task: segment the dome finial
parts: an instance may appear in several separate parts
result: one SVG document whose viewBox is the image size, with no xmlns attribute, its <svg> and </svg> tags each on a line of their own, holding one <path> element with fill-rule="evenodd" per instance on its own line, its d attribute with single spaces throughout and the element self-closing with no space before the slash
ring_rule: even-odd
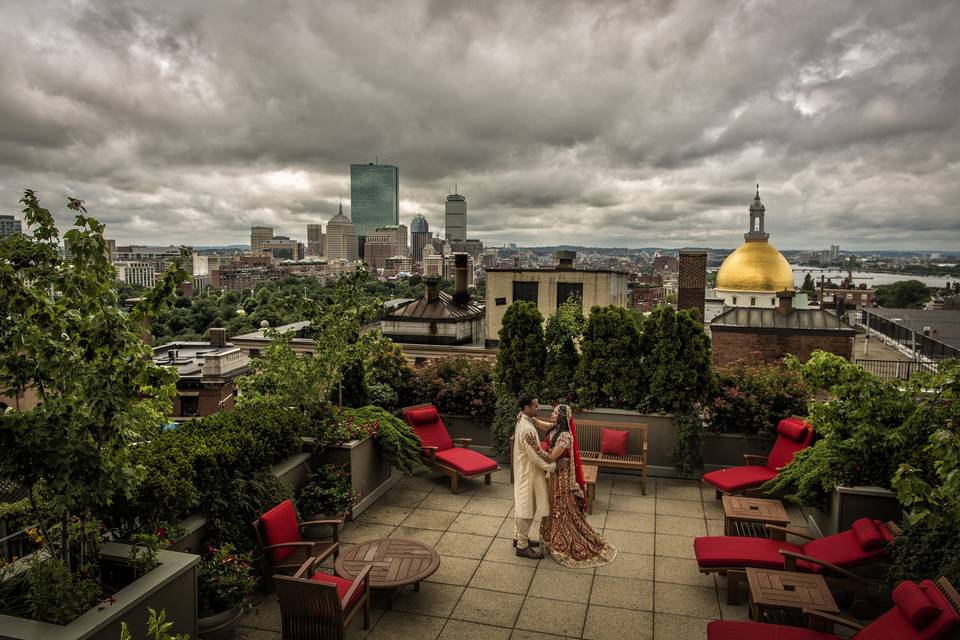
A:
<svg viewBox="0 0 960 640">
<path fill-rule="evenodd" d="M 759 183 L 757 183 L 756 186 L 756 192 L 755 199 L 758 200 L 760 199 L 759 192 Z"/>
</svg>

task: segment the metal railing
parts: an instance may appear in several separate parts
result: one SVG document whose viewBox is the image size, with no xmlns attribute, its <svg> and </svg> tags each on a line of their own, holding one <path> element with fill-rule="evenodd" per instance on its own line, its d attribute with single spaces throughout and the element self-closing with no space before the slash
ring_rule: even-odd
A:
<svg viewBox="0 0 960 640">
<path fill-rule="evenodd" d="M 913 373 L 920 372 L 931 372 L 935 370 L 935 366 L 928 363 L 911 361 L 869 360 L 864 360 L 858 359 L 854 361 L 868 372 L 883 378 L 907 380 Z"/>
</svg>

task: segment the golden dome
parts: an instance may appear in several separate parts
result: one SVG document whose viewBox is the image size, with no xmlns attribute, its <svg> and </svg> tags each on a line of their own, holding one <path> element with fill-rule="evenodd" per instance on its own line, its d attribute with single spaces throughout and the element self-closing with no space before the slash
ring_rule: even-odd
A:
<svg viewBox="0 0 960 640">
<path fill-rule="evenodd" d="M 795 290 L 792 270 L 783 255 L 766 241 L 747 241 L 727 257 L 721 266 L 717 277 L 716 288 L 722 290 L 753 291 L 770 291 Z"/>
</svg>

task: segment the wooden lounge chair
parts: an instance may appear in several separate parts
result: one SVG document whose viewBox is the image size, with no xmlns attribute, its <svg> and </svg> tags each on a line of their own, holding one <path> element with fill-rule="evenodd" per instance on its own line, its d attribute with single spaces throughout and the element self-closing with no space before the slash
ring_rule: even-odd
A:
<svg viewBox="0 0 960 640">
<path fill-rule="evenodd" d="M 751 454 L 744 454 L 745 466 L 733 467 L 703 474 L 702 480 L 715 488 L 717 500 L 724 494 L 730 495 L 748 492 L 757 488 L 776 477 L 781 469 L 790 463 L 797 452 L 808 447 L 811 443 L 814 435 L 813 426 L 802 418 L 792 417 L 781 421 L 777 427 L 778 436 L 768 458 Z"/>
<path fill-rule="evenodd" d="M 257 547 L 256 557 L 268 591 L 273 591 L 272 574 L 288 574 L 297 571 L 309 558 L 324 558 L 332 554 L 335 558 L 339 552 L 339 527 L 343 522 L 342 518 L 298 522 L 293 504 L 289 499 L 284 501 L 261 516 L 252 524 Z M 312 525 L 330 525 L 332 529 L 332 538 L 328 540 L 320 540 L 303 538 L 302 528 Z"/>
<path fill-rule="evenodd" d="M 483 476 L 486 484 L 491 484 L 491 474 L 500 468 L 495 460 L 468 448 L 471 442 L 470 438 L 451 439 L 436 408 L 430 403 L 403 408 L 403 415 L 408 424 L 412 427 L 421 441 L 421 455 L 424 463 L 433 469 L 441 471 L 451 477 L 451 493 L 458 494 L 460 478 L 477 478 Z"/>
<path fill-rule="evenodd" d="M 807 534 L 774 525 L 765 525 L 772 538 L 761 538 L 730 536 L 713 536 L 699 537 L 694 540 L 694 549 L 700 572 L 705 574 L 716 573 L 726 574 L 728 604 L 739 604 L 739 587 L 744 581 L 746 567 L 764 568 L 822 574 L 832 588 L 854 592 L 855 612 L 867 612 L 870 608 L 866 598 L 868 581 L 850 570 L 885 560 L 887 556 L 886 546 L 901 533 L 895 523 L 863 518 L 853 523 L 852 529 L 816 540 Z M 799 545 L 783 540 L 788 533 L 809 541 Z"/>
<path fill-rule="evenodd" d="M 960 596 L 947 579 L 942 577 L 935 583 L 926 579 L 918 585 L 911 581 L 902 582 L 893 591 L 894 607 L 865 626 L 853 620 L 820 611 L 804 609 L 803 613 L 809 624 L 819 623 L 829 628 L 835 625 L 843 625 L 856 631 L 851 640 L 947 640 L 955 637 L 960 629 Z M 841 636 L 809 629 L 746 621 L 712 621 L 707 626 L 707 640 L 840 640 Z"/>
<path fill-rule="evenodd" d="M 359 611 L 363 611 L 365 631 L 369 628 L 369 566 L 363 568 L 353 581 L 315 570 L 321 561 L 318 557 L 307 560 L 293 576 L 275 575 L 274 579 L 280 608 L 282 636 L 283 640 L 343 639 L 352 620 Z"/>
</svg>

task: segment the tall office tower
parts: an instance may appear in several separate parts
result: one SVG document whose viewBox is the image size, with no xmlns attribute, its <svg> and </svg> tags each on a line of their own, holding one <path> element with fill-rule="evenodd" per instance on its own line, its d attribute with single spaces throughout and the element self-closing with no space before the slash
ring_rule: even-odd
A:
<svg viewBox="0 0 960 640">
<path fill-rule="evenodd" d="M 422 261 L 423 255 L 423 247 L 429 243 L 431 234 L 429 230 L 429 225 L 427 219 L 422 214 L 418 214 L 412 219 L 410 228 L 411 232 L 411 243 L 412 255 L 414 262 L 418 263 Z"/>
<path fill-rule="evenodd" d="M 447 195 L 445 209 L 445 239 L 452 241 L 462 242 L 466 241 L 467 233 L 467 206 L 466 197 L 457 193 Z"/>
<path fill-rule="evenodd" d="M 358 259 L 357 226 L 348 218 L 344 215 L 341 203 L 338 213 L 328 221 L 325 243 L 325 257 L 329 260 L 336 260 L 341 259 L 354 261 Z"/>
<path fill-rule="evenodd" d="M 356 226 L 358 240 L 361 246 L 363 236 L 385 226 L 399 224 L 399 171 L 396 166 L 370 163 L 371 164 L 351 164 L 351 219 Z"/>
<path fill-rule="evenodd" d="M 324 235 L 321 224 L 307 224 L 307 255 L 316 257 L 324 255 Z"/>
<path fill-rule="evenodd" d="M 397 234 L 397 238 L 398 248 L 397 255 L 406 256 L 410 255 L 409 237 L 406 225 L 398 225 Z"/>
<path fill-rule="evenodd" d="M 398 254 L 398 230 L 397 225 L 385 228 L 381 228 L 367 234 L 364 239 L 364 250 L 363 259 L 372 271 L 384 268 L 387 259 Z"/>
<path fill-rule="evenodd" d="M 830 257 L 832 261 L 836 261 L 840 259 L 840 245 L 831 245 L 830 250 Z"/>
<path fill-rule="evenodd" d="M 257 226 L 252 226 L 251 229 L 250 239 L 251 251 L 257 252 L 261 250 L 262 246 L 270 241 L 273 237 L 273 227 Z"/>
<path fill-rule="evenodd" d="M 6 238 L 15 234 L 22 233 L 22 228 L 20 220 L 15 219 L 13 215 L 0 215 L 0 239 Z"/>
</svg>

